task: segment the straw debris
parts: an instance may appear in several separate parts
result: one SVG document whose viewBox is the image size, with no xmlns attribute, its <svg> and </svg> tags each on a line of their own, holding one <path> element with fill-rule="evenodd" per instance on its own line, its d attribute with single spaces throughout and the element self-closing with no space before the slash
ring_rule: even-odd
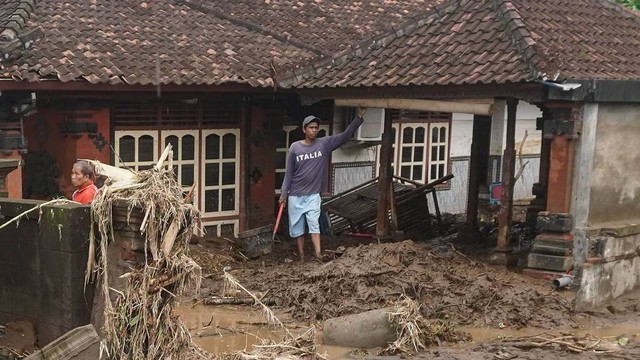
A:
<svg viewBox="0 0 640 360">
<path fill-rule="evenodd" d="M 395 304 L 393 312 L 389 313 L 389 319 L 397 331 L 397 340 L 391 344 L 386 348 L 381 350 L 379 354 L 388 355 L 400 353 L 414 353 L 424 350 L 433 345 L 439 345 L 443 342 L 456 342 L 466 340 L 470 337 L 466 334 L 455 330 L 453 324 L 442 320 L 428 321 L 421 314 L 419 304 L 403 294 Z"/>
<path fill-rule="evenodd" d="M 302 358 L 315 359 L 326 359 L 326 356 L 319 354 L 316 342 L 316 327 L 312 326 L 302 334 L 297 336 L 291 333 L 289 329 L 278 319 L 271 309 L 262 302 L 258 297 L 243 286 L 225 269 L 224 274 L 224 294 L 233 293 L 237 290 L 241 290 L 251 297 L 263 310 L 264 315 L 269 325 L 275 328 L 285 330 L 285 335 L 281 342 L 262 339 L 262 344 L 253 346 L 253 351 L 249 352 L 238 352 L 221 356 L 221 360 L 250 360 L 285 359 L 298 359 Z"/>
<path fill-rule="evenodd" d="M 99 286 L 104 298 L 104 338 L 100 349 L 108 358 L 121 359 L 204 359 L 210 356 L 193 344 L 189 331 L 173 312 L 181 295 L 189 288 L 200 289 L 201 269 L 188 255 L 188 245 L 199 216 L 198 210 L 192 205 L 190 195 L 185 198 L 181 187 L 175 179 L 172 169 L 164 167 L 161 160 L 153 169 L 136 172 L 119 169 L 114 177 L 117 181 L 105 184 L 92 204 L 91 216 L 93 225 L 90 235 L 90 252 L 86 280 L 97 277 Z M 133 266 L 129 272 L 120 277 L 126 281 L 124 289 L 112 289 L 110 285 L 107 268 L 108 260 L 108 245 L 114 242 L 113 204 L 126 204 L 128 210 L 127 221 L 135 209 L 145 209 L 144 220 L 140 229 L 144 243 L 144 261 Z M 101 165 L 95 167 L 109 175 L 109 166 Z M 171 159 L 170 144 L 165 151 Z"/>
</svg>

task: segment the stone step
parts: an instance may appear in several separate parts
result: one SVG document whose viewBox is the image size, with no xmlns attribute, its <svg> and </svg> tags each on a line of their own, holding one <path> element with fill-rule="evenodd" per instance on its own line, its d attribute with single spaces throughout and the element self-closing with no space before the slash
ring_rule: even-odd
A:
<svg viewBox="0 0 640 360">
<path fill-rule="evenodd" d="M 566 272 L 572 269 L 573 265 L 573 256 L 563 256 L 544 254 L 530 253 L 528 257 L 527 267 L 531 268 L 549 270 L 553 271 Z"/>
</svg>

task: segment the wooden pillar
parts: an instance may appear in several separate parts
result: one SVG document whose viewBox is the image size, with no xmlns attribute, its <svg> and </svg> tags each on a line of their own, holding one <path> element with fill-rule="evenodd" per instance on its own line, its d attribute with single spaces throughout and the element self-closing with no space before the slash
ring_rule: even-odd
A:
<svg viewBox="0 0 640 360">
<path fill-rule="evenodd" d="M 505 148 L 503 157 L 502 176 L 503 192 L 502 190 L 499 217 L 497 246 L 496 250 L 502 252 L 507 252 L 509 244 L 509 237 L 511 225 L 513 204 L 514 176 L 515 162 L 516 158 L 515 139 L 516 115 L 518 100 L 514 98 L 507 98 L 507 130 Z"/>
<path fill-rule="evenodd" d="M 390 194 L 392 183 L 393 148 L 392 123 L 392 118 L 391 109 L 385 109 L 384 131 L 382 136 L 382 140 L 379 169 L 379 197 L 377 213 L 376 235 L 379 239 L 389 237 L 389 222 Z"/>
<path fill-rule="evenodd" d="M 546 210 L 549 212 L 562 213 L 569 213 L 571 201 L 572 175 L 574 152 L 575 147 L 573 141 L 565 136 L 560 135 L 556 135 L 551 142 L 550 149 L 550 157 L 549 174 L 547 192 L 547 206 Z"/>
<path fill-rule="evenodd" d="M 472 240 L 477 232 L 479 196 L 481 183 L 486 182 L 486 172 L 487 170 L 491 131 L 491 117 L 475 115 L 473 121 L 472 141 L 470 158 L 467 203 L 466 235 L 465 233 L 466 240 Z"/>
</svg>

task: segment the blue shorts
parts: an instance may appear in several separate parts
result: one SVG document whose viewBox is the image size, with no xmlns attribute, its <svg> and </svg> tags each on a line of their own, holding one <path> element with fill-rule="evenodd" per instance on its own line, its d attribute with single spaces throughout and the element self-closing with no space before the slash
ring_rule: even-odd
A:
<svg viewBox="0 0 640 360">
<path fill-rule="evenodd" d="M 288 206 L 289 228 L 289 233 L 292 238 L 296 238 L 305 234 L 305 220 L 310 234 L 319 234 L 320 230 L 319 221 L 321 205 L 321 199 L 320 194 L 311 194 L 313 195 L 295 196 L 289 196 L 287 200 Z"/>
</svg>

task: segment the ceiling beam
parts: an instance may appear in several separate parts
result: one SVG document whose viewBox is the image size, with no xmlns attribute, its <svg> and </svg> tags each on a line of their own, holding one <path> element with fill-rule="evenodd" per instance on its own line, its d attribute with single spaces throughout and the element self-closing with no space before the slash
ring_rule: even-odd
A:
<svg viewBox="0 0 640 360">
<path fill-rule="evenodd" d="M 435 112 L 456 113 L 464 113 L 478 115 L 493 115 L 493 104 L 474 103 L 450 101 L 429 100 L 417 99 L 404 99 L 388 98 L 386 99 L 335 99 L 335 106 L 356 106 L 380 108 L 401 109 Z"/>
</svg>

